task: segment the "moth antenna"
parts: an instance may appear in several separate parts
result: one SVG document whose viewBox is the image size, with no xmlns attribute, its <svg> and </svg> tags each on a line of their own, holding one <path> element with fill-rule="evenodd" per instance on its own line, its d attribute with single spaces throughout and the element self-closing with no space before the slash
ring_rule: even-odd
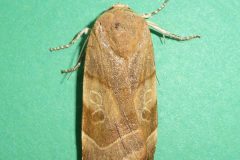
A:
<svg viewBox="0 0 240 160">
<path fill-rule="evenodd" d="M 89 36 L 88 36 L 85 41 L 81 49 L 80 53 L 78 57 L 77 62 L 80 62 L 82 60 L 83 56 L 83 54 L 82 54 L 85 48 L 87 41 L 88 43 Z"/>
<path fill-rule="evenodd" d="M 159 86 L 160 84 L 157 74 L 156 77 L 157 80 Z"/>
<path fill-rule="evenodd" d="M 160 12 L 164 7 L 165 9 L 165 7 L 167 4 L 169 0 L 165 0 L 161 5 L 159 8 L 154 11 L 150 13 L 146 13 L 141 16 L 146 19 L 147 19 L 155 15 Z"/>
<path fill-rule="evenodd" d="M 159 86 L 160 84 L 159 80 L 156 73 L 156 79 L 158 83 Z M 154 67 L 156 67 L 156 64 L 154 60 Z"/>
<path fill-rule="evenodd" d="M 162 44 L 166 44 L 166 39 L 165 35 L 161 35 L 164 37 L 160 37 L 160 40 Z"/>
<path fill-rule="evenodd" d="M 69 72 L 69 75 L 67 79 L 69 80 L 73 72 L 75 71 L 80 67 L 81 63 L 79 62 L 73 69 L 73 70 Z M 61 72 L 63 75 L 64 71 L 64 70 L 62 70 Z"/>
<path fill-rule="evenodd" d="M 59 46 L 54 48 L 52 48 L 48 49 L 52 52 L 52 51 L 56 51 L 68 48 L 72 46 L 76 41 L 80 39 L 83 34 L 87 34 L 88 33 L 90 29 L 88 28 L 84 28 L 84 29 L 77 33 L 71 41 L 67 44 Z"/>
</svg>

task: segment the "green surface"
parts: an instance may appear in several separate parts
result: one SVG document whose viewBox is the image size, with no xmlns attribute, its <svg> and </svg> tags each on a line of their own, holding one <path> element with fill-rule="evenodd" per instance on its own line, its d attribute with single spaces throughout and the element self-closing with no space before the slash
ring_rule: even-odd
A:
<svg viewBox="0 0 240 160">
<path fill-rule="evenodd" d="M 240 127 L 239 123 L 240 109 L 240 43 L 239 39 L 240 15 L 240 1 L 236 0 L 229 1 L 221 0 L 209 1 L 205 0 L 199 1 L 181 1 L 171 0 L 165 10 L 150 20 L 170 31 L 182 35 L 188 35 L 194 33 L 202 35 L 202 39 L 186 42 L 179 42 L 167 39 L 165 44 L 161 44 L 158 36 L 152 35 L 154 45 L 158 79 L 160 83 L 158 87 L 158 107 L 159 115 L 158 142 L 155 156 L 157 160 L 240 160 Z M 42 1 L 20 0 L 16 1 L 0 0 L 0 52 L 1 56 L 0 61 L 0 144 L 0 160 L 72 160 L 77 159 L 75 133 L 76 91 L 76 73 L 72 74 L 70 80 L 64 80 L 59 70 L 68 68 L 74 64 L 79 49 L 76 45 L 70 49 L 56 53 L 50 53 L 47 48 L 68 42 L 75 34 L 93 20 L 103 11 L 120 0 L 106 0 L 92 1 L 88 0 L 68 1 L 60 1 L 54 0 Z M 140 13 L 154 10 L 160 1 L 140 0 L 123 0 L 119 2 L 127 4 Z"/>
</svg>

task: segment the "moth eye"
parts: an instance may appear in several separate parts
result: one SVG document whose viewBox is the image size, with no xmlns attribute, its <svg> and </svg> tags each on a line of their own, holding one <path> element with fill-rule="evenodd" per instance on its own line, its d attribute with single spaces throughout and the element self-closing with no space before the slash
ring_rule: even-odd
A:
<svg viewBox="0 0 240 160">
<path fill-rule="evenodd" d="M 151 112 L 146 108 L 144 108 L 142 112 L 142 119 L 149 121 L 151 117 Z"/>
<path fill-rule="evenodd" d="M 99 110 L 98 110 L 94 112 L 93 112 L 91 116 L 92 116 L 92 120 L 96 123 L 99 123 L 100 121 L 100 123 L 104 121 L 105 117 L 104 113 L 101 109 Z"/>
</svg>

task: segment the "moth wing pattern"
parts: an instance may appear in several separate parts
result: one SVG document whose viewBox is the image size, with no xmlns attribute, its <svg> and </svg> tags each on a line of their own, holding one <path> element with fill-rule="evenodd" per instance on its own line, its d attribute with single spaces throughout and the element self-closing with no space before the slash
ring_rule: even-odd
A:
<svg viewBox="0 0 240 160">
<path fill-rule="evenodd" d="M 132 12 L 129 8 L 122 8 L 115 7 L 102 14 L 96 21 L 91 31 L 86 49 L 86 53 L 84 71 L 83 94 L 82 141 L 82 152 L 83 160 L 106 160 L 110 159 L 117 160 L 152 160 L 155 149 L 157 133 L 157 112 L 156 89 L 156 75 L 154 61 L 153 48 L 149 29 L 145 19 Z"/>
<path fill-rule="evenodd" d="M 161 11 L 166 5 L 169 0 L 165 0 L 158 9 L 150 13 L 146 13 L 141 16 L 136 15 L 128 6 L 121 4 L 117 4 L 106 11 L 96 20 L 89 37 L 84 43 L 77 64 L 73 67 L 66 70 L 62 70 L 62 73 L 69 73 L 75 71 L 80 67 L 83 49 L 87 41 L 84 71 L 83 96 L 82 136 L 82 160 L 153 160 L 157 138 L 157 109 L 156 86 L 156 74 L 154 62 L 153 48 L 150 33 L 149 27 L 159 34 L 178 41 L 185 41 L 201 37 L 199 35 L 181 36 L 172 33 L 161 28 L 154 23 L 146 20 Z M 89 34 L 89 28 L 85 28 L 76 35 L 68 44 L 53 48 L 49 51 L 55 51 L 68 48 L 73 44 L 84 34 Z"/>
</svg>

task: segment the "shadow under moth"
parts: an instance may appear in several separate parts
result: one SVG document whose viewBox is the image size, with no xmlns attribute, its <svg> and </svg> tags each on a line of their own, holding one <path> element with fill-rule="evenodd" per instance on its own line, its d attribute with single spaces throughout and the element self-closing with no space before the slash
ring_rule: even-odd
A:
<svg viewBox="0 0 240 160">
<path fill-rule="evenodd" d="M 127 5 L 119 4 L 114 5 L 109 9 L 102 13 L 96 20 L 92 28 L 86 28 L 81 31 L 74 37 L 72 41 L 65 45 L 50 49 L 50 51 L 54 51 L 70 47 L 73 44 L 84 35 L 88 35 L 84 43 L 82 48 L 85 48 L 85 57 L 83 87 L 83 101 L 82 105 L 83 109 L 82 118 L 82 160 L 153 160 L 157 138 L 157 107 L 156 84 L 156 74 L 154 61 L 153 48 L 150 32 L 150 28 L 165 37 L 180 41 L 188 40 L 201 37 L 197 35 L 183 37 L 173 34 L 159 27 L 154 23 L 146 20 L 162 10 L 166 5 L 168 0 L 165 0 L 157 10 L 146 14 L 137 14 L 130 9 Z M 77 64 L 72 68 L 62 71 L 62 73 L 67 73 L 75 71 L 80 67 L 83 55 L 83 51 L 81 51 Z"/>
</svg>

